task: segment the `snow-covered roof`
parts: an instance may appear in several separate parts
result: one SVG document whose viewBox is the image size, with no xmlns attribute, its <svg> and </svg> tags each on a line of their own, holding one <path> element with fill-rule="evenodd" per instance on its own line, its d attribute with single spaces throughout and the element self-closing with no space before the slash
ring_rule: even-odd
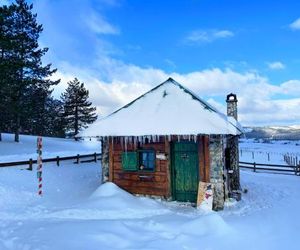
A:
<svg viewBox="0 0 300 250">
<path fill-rule="evenodd" d="M 171 78 L 169 79 L 128 104 L 104 118 L 97 121 L 88 128 L 80 133 L 79 136 L 134 136 L 157 135 L 190 135 L 205 134 L 209 135 L 226 134 L 238 135 L 242 133 L 242 128 L 236 120 L 221 113 L 209 104 L 201 99 L 195 94 Z"/>
</svg>

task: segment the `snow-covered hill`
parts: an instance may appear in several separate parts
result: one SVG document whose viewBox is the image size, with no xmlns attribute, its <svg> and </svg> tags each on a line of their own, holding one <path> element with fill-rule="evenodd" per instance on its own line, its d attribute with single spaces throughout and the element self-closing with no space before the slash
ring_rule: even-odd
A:
<svg viewBox="0 0 300 250">
<path fill-rule="evenodd" d="M 300 125 L 293 125 L 291 126 L 274 126 L 254 127 L 246 127 L 245 130 L 245 134 L 246 138 L 266 139 L 283 140 L 300 140 Z"/>
<path fill-rule="evenodd" d="M 54 164 L 44 164 L 43 171 L 43 184 L 44 194 L 42 198 L 37 196 L 37 187 L 36 172 L 23 170 L 16 168 L 0 168 L 0 250 L 63 250 L 70 249 L 74 250 L 129 249 L 231 249 L 256 250 L 275 249 L 299 249 L 300 240 L 298 236 L 300 229 L 300 219 L 298 210 L 300 203 L 300 177 L 258 173 L 247 171 L 241 171 L 242 186 L 248 190 L 240 203 L 229 202 L 223 212 L 204 212 L 187 205 L 183 205 L 175 202 L 168 202 L 133 196 L 111 183 L 101 185 L 100 180 L 101 173 L 100 162 L 75 165 L 71 162 L 63 162 L 59 168 Z M 64 141 L 52 139 L 53 146 L 58 145 Z M 29 152 L 24 149 L 17 144 L 21 152 Z M 7 153 L 12 154 L 7 148 Z"/>
</svg>

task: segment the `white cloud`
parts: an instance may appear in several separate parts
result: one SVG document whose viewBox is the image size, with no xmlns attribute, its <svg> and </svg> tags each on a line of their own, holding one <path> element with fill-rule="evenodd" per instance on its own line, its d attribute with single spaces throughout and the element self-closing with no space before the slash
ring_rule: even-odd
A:
<svg viewBox="0 0 300 250">
<path fill-rule="evenodd" d="M 120 33 L 119 29 L 106 21 L 103 17 L 98 14 L 94 13 L 89 13 L 91 14 L 87 17 L 82 17 L 85 19 L 86 23 L 91 30 L 92 31 L 98 34 L 106 34 L 115 35 Z"/>
<path fill-rule="evenodd" d="M 264 100 L 260 103 L 254 103 L 258 108 L 261 103 L 262 105 L 260 111 L 250 110 L 248 112 L 240 114 L 240 118 L 245 124 L 258 125 L 265 124 L 269 125 L 278 124 L 300 124 L 300 119 L 299 112 L 300 98 L 294 98 L 296 99 L 282 100 Z"/>
<path fill-rule="evenodd" d="M 290 80 L 286 82 L 285 82 L 280 85 L 281 88 L 283 93 L 289 95 L 296 96 L 300 96 L 300 80 Z"/>
<path fill-rule="evenodd" d="M 286 68 L 286 67 L 283 63 L 279 61 L 275 61 L 275 62 L 266 63 L 268 64 L 269 69 L 276 70 L 281 70 Z"/>
<path fill-rule="evenodd" d="M 300 30 L 300 18 L 299 18 L 293 22 L 289 25 L 290 29 L 295 30 Z"/>
<path fill-rule="evenodd" d="M 189 43 L 197 44 L 206 43 L 212 42 L 218 39 L 222 39 L 227 38 L 234 36 L 234 34 L 232 31 L 226 30 L 194 30 L 190 34 L 189 33 L 185 39 L 186 42 Z"/>
<path fill-rule="evenodd" d="M 300 95 L 300 81 L 296 80 L 285 82 L 278 86 L 271 84 L 267 78 L 261 76 L 255 72 L 237 72 L 230 69 L 223 69 L 215 68 L 192 72 L 187 74 L 173 73 L 169 74 L 159 69 L 149 67 L 143 68 L 107 57 L 99 60 L 94 67 L 102 70 L 100 71 L 88 68 L 76 67 L 67 63 L 60 64 L 58 68 L 62 70 L 55 76 L 62 78 L 62 82 L 55 91 L 56 97 L 66 86 L 66 82 L 76 76 L 85 83 L 86 87 L 90 90 L 90 97 L 94 105 L 97 106 L 100 117 L 106 115 L 131 101 L 165 80 L 170 76 L 187 87 L 223 112 L 227 111 L 225 100 L 227 94 L 231 92 L 236 93 L 238 97 L 239 120 L 246 125 L 272 124 L 289 123 L 300 123 L 300 113 L 298 110 L 300 103 L 300 99 L 296 98 L 287 100 L 278 98 L 278 94 L 293 95 Z M 277 95 L 277 99 L 273 98 Z"/>
</svg>

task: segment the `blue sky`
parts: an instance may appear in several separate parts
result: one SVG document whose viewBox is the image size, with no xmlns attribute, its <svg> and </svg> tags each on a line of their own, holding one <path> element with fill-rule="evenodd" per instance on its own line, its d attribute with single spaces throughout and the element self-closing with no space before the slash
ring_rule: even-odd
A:
<svg viewBox="0 0 300 250">
<path fill-rule="evenodd" d="M 51 48 L 44 60 L 51 62 L 59 71 L 55 77 L 62 78 L 62 83 L 53 91 L 56 96 L 66 87 L 66 82 L 76 77 L 85 82 L 91 93 L 91 99 L 97 106 L 100 116 L 105 115 L 163 81 L 170 76 L 192 90 L 218 108 L 225 112 L 225 96 L 230 92 L 237 93 L 239 100 L 239 118 L 244 125 L 300 124 L 300 113 L 298 109 L 300 102 L 300 1 L 261 1 L 189 0 L 185 1 L 97 0 L 32 0 L 39 22 L 43 24 L 44 30 L 40 40 L 42 45 Z"/>
</svg>

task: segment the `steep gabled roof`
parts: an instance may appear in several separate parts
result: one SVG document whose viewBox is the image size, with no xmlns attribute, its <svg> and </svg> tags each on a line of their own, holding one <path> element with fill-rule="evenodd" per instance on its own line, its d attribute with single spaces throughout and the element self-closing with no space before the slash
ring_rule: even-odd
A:
<svg viewBox="0 0 300 250">
<path fill-rule="evenodd" d="M 185 135 L 208 134 L 230 134 L 235 135 L 240 134 L 242 130 L 240 125 L 234 118 L 228 117 L 218 111 L 206 102 L 201 99 L 195 94 L 171 78 L 167 80 L 136 99 L 108 116 L 97 121 L 84 131 L 80 133 L 80 136 L 132 136 L 155 135 Z"/>
</svg>

